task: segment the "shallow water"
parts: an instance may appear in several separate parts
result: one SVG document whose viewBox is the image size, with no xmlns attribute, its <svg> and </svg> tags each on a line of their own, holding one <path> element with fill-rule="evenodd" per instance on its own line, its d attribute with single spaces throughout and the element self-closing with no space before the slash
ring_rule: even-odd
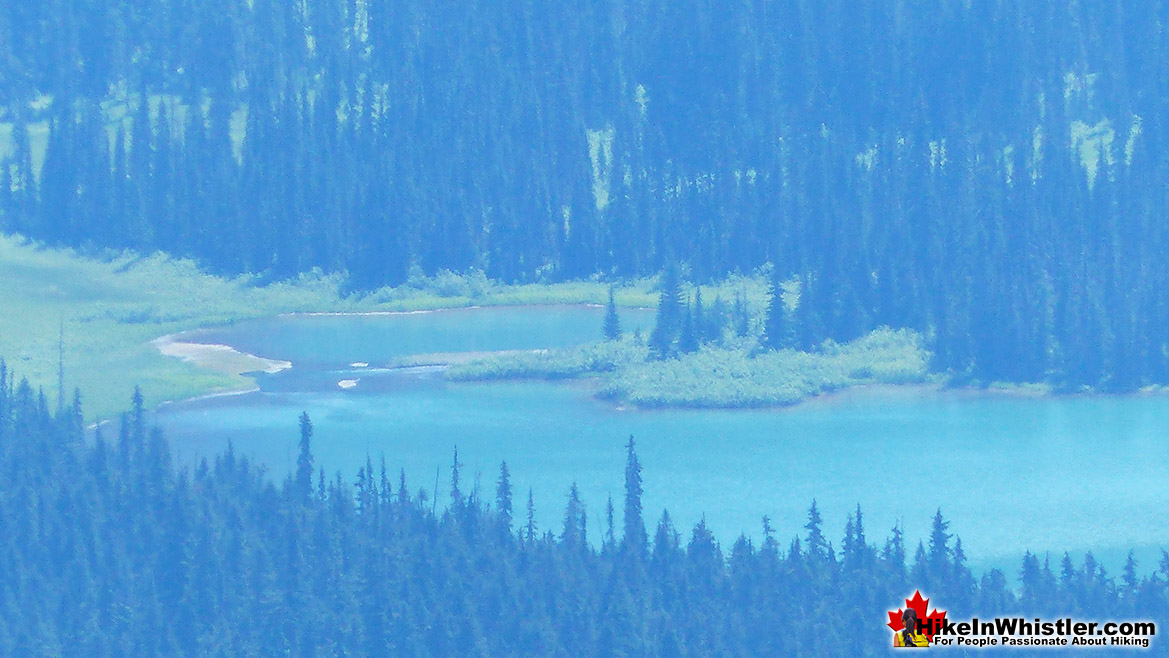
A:
<svg viewBox="0 0 1169 658">
<path fill-rule="evenodd" d="M 884 388 L 850 392 L 787 409 L 719 411 L 634 411 L 592 399 L 588 385 L 536 382 L 452 384 L 431 368 L 388 370 L 377 366 L 395 357 L 420 353 L 552 347 L 594 340 L 600 333 L 602 309 L 580 307 L 467 309 L 412 315 L 281 317 L 200 333 L 198 339 L 293 362 L 292 370 L 260 378 L 260 392 L 166 405 L 156 414 L 184 463 L 219 453 L 231 439 L 237 451 L 254 456 L 280 479 L 295 466 L 298 413 L 308 411 L 316 427 L 314 450 L 318 464 L 351 480 L 370 454 L 376 467 L 383 454 L 392 480 L 405 467 L 411 490 L 433 490 L 438 467 L 440 500 L 446 502 L 453 448 L 458 447 L 465 491 L 479 483 L 483 497 L 492 498 L 500 460 L 509 461 L 519 518 L 528 487 L 533 489 L 539 525 L 558 530 L 569 483 L 576 481 L 588 506 L 590 534 L 602 531 L 605 498 L 612 494 L 620 526 L 625 440 L 634 434 L 645 473 L 645 508 L 650 526 L 666 507 L 685 537 L 702 516 L 727 548 L 740 532 L 759 539 L 762 515 L 769 515 L 783 540 L 802 532 L 808 505 L 815 498 L 823 515 L 826 533 L 838 546 L 848 512 L 861 505 L 870 542 L 882 543 L 895 523 L 902 523 L 910 547 L 927 538 L 932 514 L 940 506 L 974 564 L 1003 566 L 1013 578 L 1022 551 L 1080 554 L 1089 549 L 1115 566 L 1128 546 L 1138 548 L 1143 570 L 1152 567 L 1159 546 L 1169 546 L 1169 398 L 1153 396 L 1048 398 Z M 630 312 L 623 322 L 649 330 L 650 312 Z M 357 380 L 348 391 L 337 387 L 341 380 Z"/>
</svg>

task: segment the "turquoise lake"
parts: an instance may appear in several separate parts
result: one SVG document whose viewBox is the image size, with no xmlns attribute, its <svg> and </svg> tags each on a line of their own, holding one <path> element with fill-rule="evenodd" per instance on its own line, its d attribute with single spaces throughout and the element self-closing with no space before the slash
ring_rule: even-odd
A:
<svg viewBox="0 0 1169 658">
<path fill-rule="evenodd" d="M 194 341 L 229 344 L 240 350 L 293 363 L 291 370 L 258 379 L 261 391 L 168 404 L 155 413 L 183 464 L 216 455 L 232 440 L 237 451 L 254 457 L 280 480 L 295 466 L 299 412 L 308 411 L 316 428 L 313 447 L 317 464 L 352 481 L 369 454 L 376 467 L 383 455 L 392 480 L 403 467 L 411 490 L 433 490 L 438 468 L 440 503 L 446 502 L 452 453 L 457 444 L 465 491 L 479 485 L 483 497 L 492 500 L 501 459 L 510 465 L 519 519 L 528 489 L 532 488 L 539 528 L 559 530 L 569 485 L 575 480 L 584 498 L 594 539 L 603 528 L 606 497 L 612 494 L 619 527 L 625 442 L 633 434 L 644 469 L 645 507 L 649 531 L 666 508 L 685 537 L 702 516 L 727 549 L 740 532 L 759 540 L 762 515 L 769 515 L 783 543 L 803 531 L 808 506 L 816 499 L 829 538 L 839 546 L 847 514 L 860 503 L 869 540 L 881 546 L 894 524 L 902 524 L 910 550 L 927 536 L 934 511 L 940 506 L 974 566 L 1002 566 L 1014 579 L 1022 552 L 1049 552 L 1055 565 L 1065 549 L 1077 557 L 1090 549 L 1116 573 L 1127 548 L 1136 548 L 1142 571 L 1152 570 L 1169 533 L 1169 396 L 1028 397 L 917 388 L 856 390 L 781 410 L 639 411 L 592 398 L 589 384 L 537 382 L 447 383 L 437 368 L 389 369 L 379 366 L 402 355 L 552 347 L 583 343 L 600 337 L 602 308 L 561 306 L 473 309 L 374 316 L 284 316 L 187 334 Z M 649 332 L 651 311 L 627 311 L 623 328 Z M 357 380 L 348 391 L 337 386 L 342 380 Z"/>
</svg>

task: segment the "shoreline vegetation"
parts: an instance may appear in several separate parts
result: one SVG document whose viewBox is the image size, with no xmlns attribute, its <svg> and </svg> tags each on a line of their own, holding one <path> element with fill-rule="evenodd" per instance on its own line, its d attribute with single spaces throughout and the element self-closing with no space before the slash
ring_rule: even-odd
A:
<svg viewBox="0 0 1169 658">
<path fill-rule="evenodd" d="M 597 396 L 642 408 L 748 408 L 790 406 L 819 395 L 857 386 L 881 384 L 898 385 L 927 383 L 930 355 L 917 332 L 882 328 L 844 345 L 827 343 L 814 353 L 791 349 L 753 354 L 748 342 L 732 347 L 706 346 L 696 352 L 662 360 L 653 360 L 649 349 L 635 337 L 568 348 L 507 354 L 450 364 L 445 373 L 448 380 L 464 382 L 515 379 L 556 380 L 598 378 Z"/>
<path fill-rule="evenodd" d="M 361 293 L 349 292 L 343 275 L 312 271 L 290 280 L 270 281 L 260 276 L 223 277 L 205 272 L 195 262 L 158 253 L 147 255 L 109 250 L 93 253 L 50 247 L 16 234 L 0 234 L 0 337 L 0 354 L 25 374 L 33 386 L 43 388 L 50 403 L 55 404 L 58 393 L 58 364 L 64 363 L 67 401 L 75 388 L 84 392 L 88 421 L 104 420 L 118 415 L 137 384 L 141 386 L 150 409 L 164 402 L 251 389 L 255 383 L 242 372 L 265 370 L 235 360 L 207 370 L 185 356 L 166 356 L 154 341 L 197 329 L 227 325 L 244 320 L 291 313 L 368 313 L 425 311 L 478 306 L 553 304 L 604 304 L 610 284 L 598 281 L 509 284 L 495 283 L 478 271 L 462 275 L 444 271 L 428 277 L 416 271 L 404 285 Z M 625 307 L 647 307 L 656 304 L 653 278 L 624 281 L 616 291 L 616 304 Z M 740 290 L 757 304 L 763 303 L 767 284 L 756 277 L 732 277 L 720 285 L 727 290 Z"/>
<path fill-rule="evenodd" d="M 641 408 L 749 408 L 790 406 L 816 396 L 856 386 L 880 384 L 920 384 L 927 380 L 932 356 L 922 336 L 915 331 L 882 327 L 843 343 L 826 340 L 817 344 L 808 328 L 819 320 L 807 315 L 799 280 L 778 278 L 768 269 L 757 274 L 765 286 L 764 303 L 752 302 L 742 290 L 725 291 L 716 286 L 706 288 L 708 303 L 703 303 L 703 288 L 684 283 L 677 267 L 669 263 L 657 284 L 659 296 L 654 327 L 648 336 L 622 334 L 614 291 L 610 291 L 603 327 L 605 340 L 575 347 L 496 356 L 451 365 L 444 374 L 452 381 L 480 381 L 506 379 L 534 379 L 557 380 L 594 377 L 601 381 L 596 396 Z"/>
<path fill-rule="evenodd" d="M 0 346 L 0 355 L 21 368 L 34 387 L 43 387 L 50 402 L 56 402 L 59 361 L 65 365 L 66 396 L 76 388 L 85 391 L 90 423 L 115 417 L 137 384 L 144 390 L 148 408 L 167 402 L 253 390 L 256 383 L 246 373 L 284 369 L 291 364 L 241 352 L 229 346 L 204 344 L 184 333 L 261 317 L 289 314 L 372 314 L 421 312 L 484 306 L 563 304 L 604 305 L 611 287 L 607 282 L 500 284 L 477 272 L 461 275 L 443 271 L 429 278 L 416 273 L 405 285 L 361 294 L 347 293 L 343 276 L 310 272 L 290 281 L 269 282 L 258 276 L 226 278 L 203 272 L 194 262 L 158 254 L 144 256 L 122 251 L 87 255 L 68 249 L 49 248 L 14 234 L 0 236 Z M 948 383 L 931 374 L 922 336 L 907 330 L 880 329 L 846 344 L 825 343 L 810 350 L 759 351 L 770 287 L 766 271 L 752 276 L 733 276 L 701 290 L 715 306 L 737 298 L 750 313 L 718 343 L 667 359 L 650 359 L 652 336 L 631 335 L 565 349 L 485 353 L 415 355 L 394 361 L 389 367 L 442 366 L 451 381 L 486 381 L 502 379 L 597 379 L 600 397 L 645 408 L 786 406 L 820 395 L 858 386 Z M 658 278 L 625 281 L 612 289 L 615 306 L 647 308 L 659 305 Z M 990 383 L 987 390 L 1040 396 L 1056 391 L 1046 384 Z M 789 311 L 798 305 L 798 282 L 784 281 L 782 297 Z M 698 290 L 683 284 L 685 296 Z"/>
</svg>

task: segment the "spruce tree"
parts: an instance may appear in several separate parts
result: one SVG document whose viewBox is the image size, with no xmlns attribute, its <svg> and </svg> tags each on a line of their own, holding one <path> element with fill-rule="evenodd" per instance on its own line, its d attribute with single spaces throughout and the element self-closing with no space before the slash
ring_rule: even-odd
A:
<svg viewBox="0 0 1169 658">
<path fill-rule="evenodd" d="M 899 581 L 904 575 L 906 564 L 906 554 L 903 533 L 899 524 L 893 527 L 890 537 L 888 538 L 882 551 L 882 558 L 892 571 L 895 578 Z"/>
<path fill-rule="evenodd" d="M 738 291 L 735 296 L 731 311 L 731 317 L 734 331 L 736 336 L 741 337 L 747 336 L 750 330 L 750 317 L 746 299 L 743 291 Z"/>
<path fill-rule="evenodd" d="M 827 556 L 827 542 L 822 531 L 822 519 L 818 509 L 817 501 L 814 498 L 808 512 L 808 520 L 804 527 L 808 531 L 807 540 L 807 552 L 810 557 L 814 557 L 823 558 Z"/>
<path fill-rule="evenodd" d="M 820 316 L 815 309 L 815 286 L 812 281 L 810 275 L 806 274 L 801 278 L 801 284 L 799 300 L 795 312 L 796 317 L 795 328 L 799 348 L 803 350 L 811 350 L 821 343 L 824 339 Z"/>
<path fill-rule="evenodd" d="M 500 516 L 500 524 L 510 531 L 512 520 L 513 507 L 512 504 L 512 486 L 510 480 L 509 468 L 506 461 L 502 461 L 500 468 L 500 475 L 497 483 L 496 494 L 497 509 Z"/>
<path fill-rule="evenodd" d="M 611 494 L 607 498 L 605 513 L 606 527 L 603 542 L 603 548 L 610 549 L 615 545 L 614 512 L 613 500 Z"/>
<path fill-rule="evenodd" d="M 693 310 L 688 304 L 683 309 L 683 319 L 677 346 L 678 352 L 685 354 L 696 352 L 699 345 L 697 328 Z"/>
<path fill-rule="evenodd" d="M 1061 560 L 1060 583 L 1066 590 L 1070 590 L 1072 586 L 1076 581 L 1078 577 L 1077 570 L 1076 570 L 1068 552 L 1065 551 Z"/>
<path fill-rule="evenodd" d="M 761 341 L 765 347 L 774 351 L 788 346 L 789 340 L 789 334 L 786 305 L 783 298 L 783 289 L 778 274 L 772 276 L 769 292 L 769 299 L 767 307 L 763 333 Z"/>
<path fill-rule="evenodd" d="M 680 331 L 683 320 L 682 285 L 677 266 L 671 261 L 666 267 L 661 279 L 659 303 L 654 328 L 649 339 L 649 345 L 652 355 L 658 359 L 664 359 L 673 354 L 673 344 Z"/>
<path fill-rule="evenodd" d="M 620 339 L 621 335 L 621 331 L 619 317 L 615 303 L 614 294 L 614 289 L 611 285 L 608 292 L 608 298 L 604 320 L 603 330 L 605 339 L 612 341 Z"/>
<path fill-rule="evenodd" d="M 400 468 L 398 489 L 397 494 L 397 501 L 399 505 L 405 505 L 410 503 L 410 496 L 406 481 L 406 474 L 404 468 Z"/>
<path fill-rule="evenodd" d="M 526 523 L 523 536 L 524 540 L 529 543 L 534 542 L 537 529 L 535 518 L 533 491 L 529 487 L 526 510 Z"/>
<path fill-rule="evenodd" d="M 642 511 L 642 468 L 636 455 L 634 439 L 631 435 L 627 444 L 627 459 L 625 473 L 625 484 L 624 527 L 623 545 L 626 550 L 639 555 L 645 551 L 646 545 L 646 534 Z"/>
<path fill-rule="evenodd" d="M 457 447 L 455 445 L 451 468 L 451 490 L 450 494 L 452 506 L 457 509 L 462 507 L 464 500 L 460 487 L 460 469 L 461 465 L 458 458 L 458 452 Z"/>
<path fill-rule="evenodd" d="M 132 407 L 131 416 L 132 420 L 131 433 L 131 449 L 133 458 L 139 458 L 144 450 L 146 438 L 144 399 L 140 387 L 136 385 L 132 397 Z"/>
<path fill-rule="evenodd" d="M 1133 550 L 1129 550 L 1122 572 L 1122 583 L 1124 586 L 1122 590 L 1122 596 L 1127 599 L 1131 599 L 1136 594 L 1139 581 L 1136 571 L 1137 564 Z"/>
<path fill-rule="evenodd" d="M 561 537 L 562 543 L 574 547 L 583 547 L 585 543 L 585 508 L 580 498 L 578 485 L 574 481 L 570 488 L 567 505 L 565 511 L 564 522 Z"/>
<path fill-rule="evenodd" d="M 929 566 L 932 578 L 936 578 L 935 582 L 946 582 L 949 577 L 951 560 L 949 542 L 951 535 L 948 531 L 949 522 L 945 521 L 940 509 L 938 508 L 933 519 L 929 543 Z"/>
<path fill-rule="evenodd" d="M 313 426 L 307 412 L 302 412 L 299 418 L 300 437 L 299 444 L 299 453 L 297 461 L 296 481 L 296 488 L 299 498 L 306 503 L 311 499 L 312 493 L 313 459 L 311 451 L 311 439 L 313 432 Z"/>
</svg>

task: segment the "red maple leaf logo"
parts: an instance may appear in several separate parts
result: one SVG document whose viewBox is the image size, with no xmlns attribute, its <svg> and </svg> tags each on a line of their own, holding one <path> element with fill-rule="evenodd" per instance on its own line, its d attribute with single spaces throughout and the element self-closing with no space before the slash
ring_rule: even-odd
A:
<svg viewBox="0 0 1169 658">
<path fill-rule="evenodd" d="M 932 613 L 927 614 L 929 599 L 922 597 L 920 591 L 915 591 L 914 598 L 904 600 L 907 607 L 912 609 L 916 612 L 918 620 L 921 622 L 920 627 L 923 635 L 932 642 L 935 632 L 939 630 L 944 622 L 946 615 L 946 611 L 939 611 L 935 608 Z M 904 623 L 902 617 L 905 609 L 901 608 L 896 611 L 888 611 L 889 620 L 888 625 L 893 631 L 898 632 L 904 629 Z"/>
</svg>

